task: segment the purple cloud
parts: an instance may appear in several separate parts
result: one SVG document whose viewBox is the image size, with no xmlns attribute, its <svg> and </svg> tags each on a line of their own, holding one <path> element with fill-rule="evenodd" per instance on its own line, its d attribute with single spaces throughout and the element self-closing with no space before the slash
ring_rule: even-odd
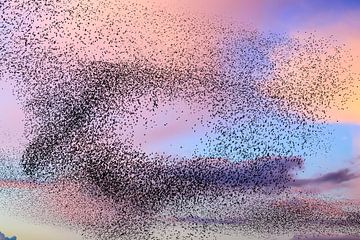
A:
<svg viewBox="0 0 360 240">
<path fill-rule="evenodd" d="M 197 186 L 202 185 L 216 187 L 228 187 L 233 188 L 248 189 L 271 188 L 275 190 L 280 188 L 284 188 L 290 186 L 290 182 L 294 181 L 293 175 L 295 171 L 303 166 L 303 161 L 301 158 L 293 157 L 265 157 L 254 160 L 235 162 L 223 159 L 208 159 L 210 158 L 181 161 L 173 167 L 170 175 L 174 174 L 176 178 L 196 183 Z"/>
<path fill-rule="evenodd" d="M 348 169 L 342 169 L 337 171 L 328 173 L 320 177 L 307 179 L 299 179 L 293 182 L 292 186 L 300 187 L 308 185 L 320 184 L 329 183 L 335 184 L 339 184 L 355 179 L 359 177 L 359 175 L 353 173 Z"/>
</svg>

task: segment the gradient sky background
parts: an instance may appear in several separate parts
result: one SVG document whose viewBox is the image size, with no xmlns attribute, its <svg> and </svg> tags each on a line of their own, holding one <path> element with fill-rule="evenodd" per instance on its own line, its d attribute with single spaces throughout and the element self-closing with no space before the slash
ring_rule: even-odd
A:
<svg viewBox="0 0 360 240">
<path fill-rule="evenodd" d="M 354 55 L 353 73 L 360 74 L 360 1 L 354 0 L 324 0 L 290 1 L 230 0 L 192 0 L 182 1 L 181 5 L 177 0 L 153 0 L 156 4 L 166 5 L 175 12 L 179 6 L 194 11 L 201 11 L 234 17 L 240 22 L 246 22 L 259 29 L 268 32 L 276 32 L 285 34 L 289 36 L 303 36 L 312 31 L 316 37 L 330 37 L 342 44 Z M 334 132 L 331 137 L 326 137 L 330 147 L 329 151 L 318 150 L 316 154 L 306 159 L 304 172 L 298 177 L 316 177 L 329 172 L 345 168 L 350 168 L 355 171 L 360 171 L 360 88 L 356 95 L 346 104 L 347 108 L 341 111 L 333 110 L 331 120 L 326 123 L 326 128 Z M 0 160 L 15 166 L 26 141 L 22 136 L 24 130 L 23 121 L 24 116 L 16 99 L 12 92 L 11 81 L 4 81 L 7 77 L 3 75 L 0 84 Z M 192 133 L 191 124 L 179 123 L 159 129 L 155 129 L 148 136 L 148 142 L 144 147 L 147 152 L 164 152 L 177 155 L 188 156 L 193 152 L 195 144 L 199 144 L 199 139 L 206 129 L 201 129 L 196 133 Z M 21 240 L 41 240 L 82 239 L 70 230 L 43 225 L 34 225 L 30 219 L 8 215 L 5 211 L 0 210 L 0 231 L 9 236 L 15 235 Z M 360 182 L 353 182 L 347 186 L 346 196 L 360 200 Z M 0 192 L 0 203 L 9 204 L 15 208 L 19 203 L 7 203 L 7 194 L 11 195 L 11 191 L 22 191 L 26 194 L 26 186 L 23 190 L 17 186 L 5 194 Z M 133 0 L 132 1 L 147 5 L 149 1 Z M 168 113 L 171 118 L 179 117 L 175 113 Z M 2 175 L 12 177 L 11 173 Z M 164 117 L 159 115 L 159 121 Z M 184 112 L 188 111 L 184 105 Z M 4 168 L 0 171 L 8 171 Z"/>
</svg>

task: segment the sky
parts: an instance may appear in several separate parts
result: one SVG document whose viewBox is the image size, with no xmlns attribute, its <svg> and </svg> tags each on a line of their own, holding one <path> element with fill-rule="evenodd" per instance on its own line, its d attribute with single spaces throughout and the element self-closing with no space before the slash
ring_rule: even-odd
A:
<svg viewBox="0 0 360 240">
<path fill-rule="evenodd" d="M 312 34 L 317 39 L 326 38 L 340 45 L 353 56 L 351 71 L 358 78 L 355 85 L 360 86 L 360 2 L 355 0 L 312 0 L 291 1 L 279 0 L 269 1 L 251 0 L 206 0 L 181 1 L 173 0 L 130 0 L 127 4 L 135 3 L 157 10 L 162 9 L 174 13 L 184 9 L 190 14 L 204 13 L 210 18 L 230 19 L 240 25 L 245 24 L 263 32 L 281 34 L 290 37 L 305 38 Z M 27 141 L 23 134 L 26 130 L 25 121 L 25 114 L 22 109 L 22 104 L 15 95 L 16 83 L 6 74 L 2 74 L 0 84 L 0 159 L 5 167 L 1 168 L 0 187 L 8 191 L 0 191 L 0 201 L 5 204 L 0 210 L 0 231 L 7 236 L 17 236 L 19 240 L 83 239 L 79 234 L 65 226 L 42 223 L 33 223 L 30 216 L 12 216 L 10 211 L 2 211 L 8 207 L 16 212 L 23 199 L 12 196 L 9 202 L 7 198 L 11 191 L 20 191 L 22 196 L 28 195 L 28 199 L 36 201 L 36 194 L 28 193 L 29 188 L 18 164 Z M 306 149 L 294 150 L 299 155 L 304 157 L 304 167 L 296 177 L 300 179 L 316 179 L 329 173 L 349 169 L 355 174 L 360 174 L 360 88 L 353 88 L 354 94 L 345 102 L 343 110 L 329 109 L 329 117 L 325 122 L 317 122 L 324 132 L 309 142 Z M 146 137 L 142 127 L 144 122 L 139 122 L 135 129 L 135 145 L 139 145 L 148 153 L 162 153 L 184 157 L 189 157 L 198 149 L 204 148 L 201 141 L 207 129 L 198 120 L 198 116 L 205 113 L 194 111 L 195 106 L 189 106 L 184 102 L 176 102 L 174 108 L 165 107 L 161 114 L 153 116 L 154 128 L 146 132 Z M 138 29 L 128 29 L 145 36 L 150 40 L 158 41 L 158 62 L 166 61 L 172 53 L 167 53 L 168 45 L 174 43 L 175 49 L 179 48 L 190 56 L 194 45 L 199 53 L 207 53 L 208 49 L 200 44 L 205 38 L 214 41 L 220 36 L 212 29 L 200 29 L 201 34 L 194 36 L 192 41 L 184 41 L 186 34 L 175 37 L 176 31 L 166 34 L 156 33 L 154 25 L 163 23 L 163 28 L 177 29 L 169 22 L 165 22 L 161 15 L 156 17 L 156 22 L 146 22 L 148 19 L 139 19 L 135 7 L 134 16 L 124 16 L 124 19 L 138 23 Z M 111 60 L 115 58 L 111 47 L 105 44 L 89 44 L 83 45 L 75 43 L 73 47 L 80 57 L 86 59 L 102 59 Z M 324 184 L 323 188 L 330 194 L 360 201 L 359 179 L 352 179 L 341 185 Z M 145 56 L 151 55 L 147 45 L 135 37 L 135 44 L 130 46 Z M 88 0 L 104 10 L 97 14 L 101 17 L 124 14 L 111 12 L 112 8 L 101 5 L 102 1 Z M 89 32 L 95 32 L 102 28 L 102 33 L 113 36 L 113 32 L 100 26 L 89 26 Z M 43 19 L 30 12 L 30 19 L 34 19 L 39 26 L 44 26 L 49 19 Z M 72 37 L 63 36 L 56 44 L 61 46 L 71 43 Z M 76 21 L 80 23 L 91 24 L 86 16 L 79 15 Z M 4 27 L 1 31 L 17 31 L 9 25 Z M 0 44 L 7 44 L 8 39 L 0 36 Z M 75 22 L 68 22 L 64 25 L 70 29 Z M 317 142 L 326 142 L 326 147 L 318 146 Z M 108 49 L 104 56 L 95 54 Z M 315 186 L 308 186 L 313 191 L 319 191 Z M 64 222 L 54 217 L 54 223 Z M 9 187 L 9 179 L 16 182 Z M 212 58 L 203 60 L 211 62 Z M 286 239 L 287 235 L 278 238 Z M 176 61 L 184 61 L 179 57 Z M 165 125 L 169 120 L 171 124 Z"/>
</svg>

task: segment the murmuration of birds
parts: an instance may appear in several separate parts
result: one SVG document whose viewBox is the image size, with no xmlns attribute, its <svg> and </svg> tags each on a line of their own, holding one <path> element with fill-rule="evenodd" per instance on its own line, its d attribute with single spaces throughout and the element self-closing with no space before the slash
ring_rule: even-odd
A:
<svg viewBox="0 0 360 240">
<path fill-rule="evenodd" d="M 16 83 L 17 95 L 26 115 L 26 134 L 28 142 L 22 155 L 21 165 L 30 182 L 50 184 L 59 182 L 79 184 L 79 190 L 91 198 L 100 198 L 111 204 L 110 210 L 115 212 L 109 221 L 85 221 L 80 224 L 79 229 L 89 229 L 104 238 L 145 239 L 161 239 L 161 231 L 166 232 L 172 224 L 196 231 L 198 236 L 186 235 L 185 239 L 198 238 L 208 239 L 210 233 L 243 231 L 249 234 L 284 234 L 291 231 L 310 231 L 324 233 L 336 228 L 340 232 L 353 232 L 360 226 L 358 211 L 340 211 L 327 205 L 321 200 L 316 201 L 306 195 L 292 193 L 291 188 L 296 172 L 303 167 L 304 162 L 316 149 L 329 147 L 324 135 L 330 134 L 323 126 L 332 108 L 342 108 L 356 88 L 356 77 L 350 70 L 351 56 L 335 41 L 310 35 L 303 39 L 276 34 L 270 34 L 217 20 L 207 21 L 196 16 L 188 16 L 157 10 L 137 4 L 107 1 L 34 1 L 5 1 L 1 7 L 1 66 Z M 152 119 L 154 114 L 163 115 L 167 106 L 172 106 L 181 117 L 182 109 L 175 106 L 180 102 L 188 107 L 197 115 L 197 122 L 207 130 L 190 158 L 164 153 L 149 153 L 136 143 L 135 129 L 162 128 Z M 61 194 L 63 184 L 56 185 L 50 192 Z M 167 237 L 180 237 L 175 230 Z M 328 210 L 322 216 L 319 208 Z"/>
</svg>

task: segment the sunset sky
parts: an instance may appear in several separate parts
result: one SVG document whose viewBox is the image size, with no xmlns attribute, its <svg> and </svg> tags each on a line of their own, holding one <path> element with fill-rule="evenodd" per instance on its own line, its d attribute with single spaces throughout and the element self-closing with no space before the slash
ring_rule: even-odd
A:
<svg viewBox="0 0 360 240">
<path fill-rule="evenodd" d="M 154 51 L 158 53 L 156 61 L 161 62 L 169 58 L 167 50 L 171 42 L 176 45 L 175 49 L 182 50 L 185 56 L 190 55 L 195 46 L 199 53 L 206 53 L 210 50 L 200 44 L 205 39 L 215 40 L 222 37 L 212 29 L 199 29 L 203 34 L 198 34 L 190 41 L 183 44 L 186 34 L 182 36 L 172 29 L 165 34 L 157 33 L 159 24 L 165 29 L 172 27 L 173 22 L 165 22 L 161 15 L 154 18 L 155 22 L 147 22 L 148 19 L 140 19 L 137 11 L 140 6 L 172 13 L 185 11 L 189 14 L 204 14 L 210 18 L 218 18 L 254 28 L 261 32 L 282 34 L 289 37 L 306 38 L 311 34 L 317 39 L 326 38 L 343 47 L 353 59 L 351 68 L 354 78 L 353 95 L 345 102 L 343 110 L 335 109 L 328 110 L 330 117 L 325 123 L 318 121 L 324 128 L 323 140 L 327 145 L 327 149 L 318 148 L 317 142 L 308 144 L 313 148 L 295 150 L 299 156 L 305 156 L 304 168 L 295 176 L 300 179 L 315 179 L 329 173 L 349 169 L 354 174 L 360 174 L 360 86 L 360 34 L 360 1 L 354 0 L 276 0 L 272 1 L 250 0 L 188 0 L 184 1 L 172 0 L 133 0 L 125 2 L 134 9 L 134 16 L 123 16 L 125 20 L 137 22 L 138 29 L 127 29 L 133 31 L 135 42 L 130 48 L 147 57 Z M 56 224 L 67 222 L 57 216 L 49 216 L 54 219 L 54 224 L 44 222 L 36 224 L 29 214 L 22 214 L 20 210 L 24 207 L 39 207 L 45 216 L 52 213 L 35 205 L 45 200 L 50 204 L 61 200 L 41 193 L 47 186 L 34 186 L 26 180 L 18 164 L 27 141 L 23 134 L 26 129 L 24 124 L 25 114 L 22 110 L 22 104 L 15 95 L 16 85 L 9 75 L 0 73 L 0 227 L 0 231 L 9 237 L 16 236 L 18 240 L 44 240 L 83 239 L 76 231 L 65 224 Z M 152 117 L 157 124 L 144 138 L 141 121 L 135 131 L 135 144 L 140 144 L 146 153 L 162 153 L 189 158 L 199 145 L 207 129 L 203 126 L 198 127 L 195 133 L 191 127 L 197 122 L 198 116 L 206 112 L 195 112 L 183 102 L 175 102 L 175 108 L 163 107 L 168 114 L 166 116 L 159 114 Z M 323 193 L 360 202 L 360 179 L 356 178 L 340 184 L 327 183 L 308 186 L 311 191 Z M 116 57 L 112 46 L 99 42 L 92 44 L 73 44 L 73 52 L 79 52 L 79 58 L 113 61 Z M 96 13 L 100 19 L 106 16 L 115 17 L 124 13 L 112 11 L 112 6 L 101 3 L 108 2 L 115 4 L 122 1 L 108 0 L 101 1 L 86 0 L 104 11 Z M 89 24 L 89 32 L 101 31 L 111 37 L 115 34 L 101 26 L 91 25 L 87 16 L 78 16 L 76 21 L 64 23 L 64 29 L 71 29 L 77 23 Z M 147 43 L 139 40 L 139 35 L 144 35 L 147 40 L 159 41 L 158 49 L 147 50 Z M 54 45 L 61 47 L 70 45 L 73 38 L 62 35 Z M 29 19 L 35 19 L 35 23 L 43 27 L 49 19 L 37 19 L 38 16 L 30 12 Z M 160 123 L 177 119 L 181 119 L 159 128 Z M 6 45 L 8 40 L 0 35 L 0 42 Z M 107 50 L 107 54 L 99 56 L 95 54 Z M 71 206 L 81 214 L 79 206 Z M 5 58 L 7 53 L 0 52 L 0 57 Z M 91 208 L 91 204 L 87 202 L 82 206 Z M 279 239 L 288 239 L 289 236 L 279 236 Z M 184 113 L 180 115 L 176 109 L 182 109 Z M 85 201 L 82 196 L 78 195 L 79 201 Z M 203 59 L 209 64 L 213 59 Z M 189 64 L 203 64 L 195 61 Z M 131 5 L 132 1 L 141 5 Z M 175 61 L 184 61 L 179 57 Z M 189 23 L 189 30 L 194 23 Z M 309 141 L 319 141 L 317 138 Z M 16 31 L 14 28 L 7 31 Z"/>
</svg>

